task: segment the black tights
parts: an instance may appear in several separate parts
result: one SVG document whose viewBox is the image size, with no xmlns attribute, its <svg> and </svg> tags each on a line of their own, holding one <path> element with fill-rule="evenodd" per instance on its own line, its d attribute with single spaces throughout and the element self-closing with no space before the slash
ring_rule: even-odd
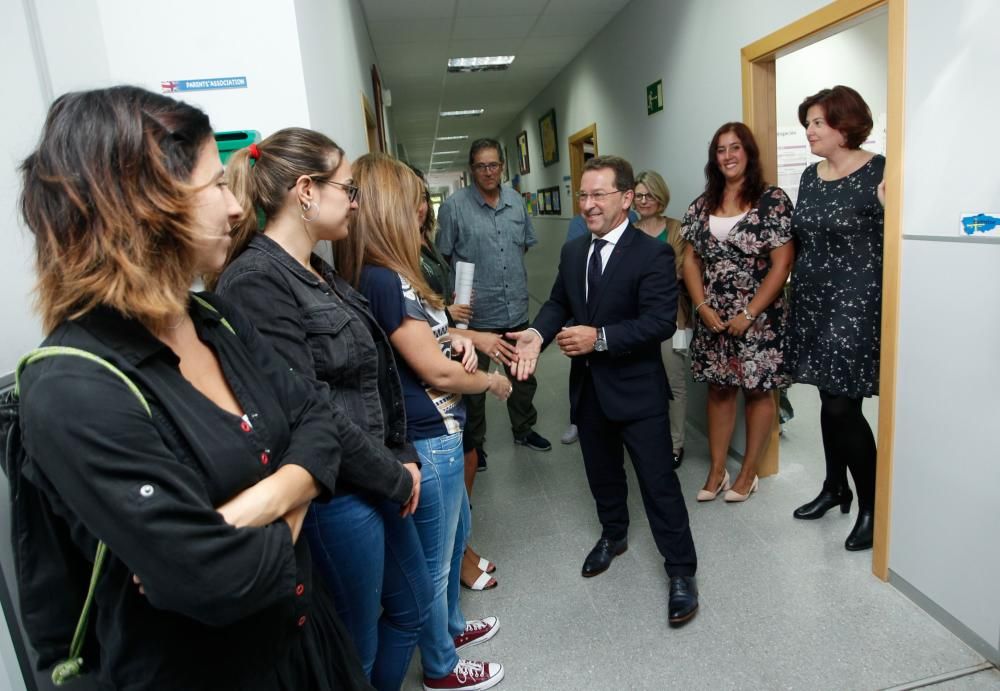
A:
<svg viewBox="0 0 1000 691">
<path fill-rule="evenodd" d="M 876 467 L 876 446 L 872 431 L 862 412 L 862 399 L 831 394 L 820 390 L 821 412 L 820 418 L 826 463 L 826 478 L 823 489 L 836 493 L 847 486 L 847 470 L 849 467 L 855 486 L 860 510 L 874 510 Z"/>
</svg>

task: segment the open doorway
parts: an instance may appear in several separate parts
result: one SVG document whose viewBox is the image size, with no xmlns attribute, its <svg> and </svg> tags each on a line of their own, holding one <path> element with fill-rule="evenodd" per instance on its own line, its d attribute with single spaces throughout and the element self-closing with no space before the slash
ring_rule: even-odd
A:
<svg viewBox="0 0 1000 691">
<path fill-rule="evenodd" d="M 838 0 L 742 49 L 744 120 L 753 131 L 760 146 L 765 175 L 770 180 L 787 180 L 796 176 L 790 167 L 782 174 L 779 164 L 791 166 L 794 149 L 782 150 L 779 158 L 779 134 L 793 146 L 795 114 L 792 127 L 784 127 L 789 115 L 778 111 L 778 63 L 788 58 L 793 66 L 795 52 L 814 46 L 816 51 L 826 49 L 819 42 L 854 29 L 870 37 L 878 32 L 877 23 L 884 15 L 885 55 L 885 116 L 878 122 L 880 114 L 873 95 L 863 94 L 871 105 L 876 123 L 875 136 L 882 138 L 881 147 L 887 158 L 885 174 L 886 189 L 879 399 L 877 409 L 869 403 L 866 414 L 877 414 L 877 441 L 876 522 L 872 568 L 875 575 L 884 580 L 888 577 L 888 556 L 897 339 L 901 196 L 902 191 L 903 83 L 905 20 L 905 0 Z M 855 81 L 826 72 L 823 84 L 792 97 L 800 100 L 824 87 Z M 819 67 L 837 67 L 828 61 Z"/>
<path fill-rule="evenodd" d="M 597 155 L 597 133 L 596 122 L 573 134 L 568 138 L 570 158 L 571 191 L 573 215 L 579 215 L 579 203 L 577 197 L 584 163 Z"/>
</svg>

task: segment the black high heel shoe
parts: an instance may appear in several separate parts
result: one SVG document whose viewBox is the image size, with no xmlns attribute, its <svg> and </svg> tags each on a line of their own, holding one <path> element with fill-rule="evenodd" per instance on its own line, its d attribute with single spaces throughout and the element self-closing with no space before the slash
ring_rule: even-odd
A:
<svg viewBox="0 0 1000 691">
<path fill-rule="evenodd" d="M 870 549 L 873 545 L 873 541 L 874 519 L 872 510 L 860 510 L 854 527 L 845 542 L 845 548 L 849 551 L 858 551 Z"/>
<path fill-rule="evenodd" d="M 823 517 L 827 511 L 840 504 L 841 512 L 845 514 L 849 513 L 853 495 L 849 488 L 843 487 L 840 491 L 835 493 L 824 488 L 815 499 L 797 508 L 793 513 L 794 518 L 805 520 L 814 520 Z"/>
</svg>

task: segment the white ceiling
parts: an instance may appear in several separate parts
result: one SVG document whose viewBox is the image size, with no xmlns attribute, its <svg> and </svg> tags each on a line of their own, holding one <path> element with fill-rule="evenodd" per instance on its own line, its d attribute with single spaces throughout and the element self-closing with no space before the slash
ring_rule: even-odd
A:
<svg viewBox="0 0 1000 691">
<path fill-rule="evenodd" d="M 466 162 L 469 143 L 477 137 L 496 136 L 630 0 L 361 0 L 385 88 L 392 92 L 391 116 L 395 140 L 403 145 L 410 163 L 429 171 L 433 151 L 461 151 L 453 156 L 435 156 L 434 162 L 454 160 L 453 168 L 462 168 Z M 515 54 L 514 64 L 506 71 L 471 73 L 447 73 L 448 58 Z M 483 116 L 468 118 L 439 118 L 440 111 L 485 108 Z M 435 142 L 436 136 L 469 135 L 469 140 Z"/>
</svg>

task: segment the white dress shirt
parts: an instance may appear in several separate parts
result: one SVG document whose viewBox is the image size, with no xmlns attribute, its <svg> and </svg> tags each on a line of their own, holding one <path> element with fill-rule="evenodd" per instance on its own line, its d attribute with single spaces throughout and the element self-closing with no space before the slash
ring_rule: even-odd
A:
<svg viewBox="0 0 1000 691">
<path fill-rule="evenodd" d="M 601 268 L 602 274 L 607 265 L 615 246 L 629 224 L 629 220 L 626 215 L 626 219 L 618 226 L 600 238 L 592 234 L 592 241 L 588 250 L 586 266 L 589 268 L 591 257 L 594 250 L 594 245 L 593 240 L 601 239 L 607 242 L 601 249 Z M 584 283 L 585 291 L 585 296 L 589 297 L 589 284 L 585 273 L 585 279 Z"/>
</svg>

